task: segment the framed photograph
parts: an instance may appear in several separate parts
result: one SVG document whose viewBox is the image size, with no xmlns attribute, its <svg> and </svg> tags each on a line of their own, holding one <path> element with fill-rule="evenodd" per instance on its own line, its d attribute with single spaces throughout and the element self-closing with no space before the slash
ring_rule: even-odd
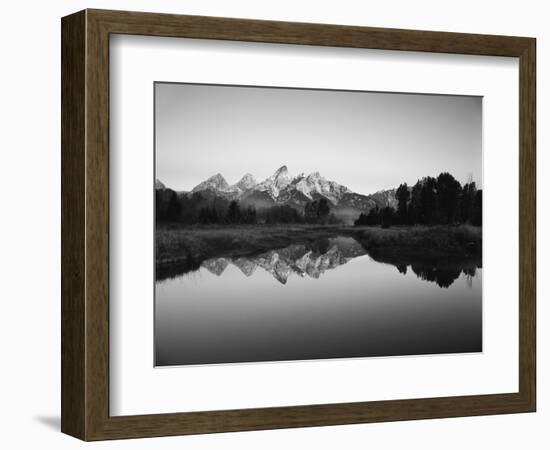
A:
<svg viewBox="0 0 550 450">
<path fill-rule="evenodd" d="M 87 10 L 62 18 L 62 431 L 85 440 L 95 440 L 528 412 L 536 411 L 535 228 L 535 38 L 529 38 L 96 10 Z"/>
</svg>

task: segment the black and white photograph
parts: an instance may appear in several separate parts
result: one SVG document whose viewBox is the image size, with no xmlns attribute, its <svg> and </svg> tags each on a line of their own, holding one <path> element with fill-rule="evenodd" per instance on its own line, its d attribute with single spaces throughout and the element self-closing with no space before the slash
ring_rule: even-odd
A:
<svg viewBox="0 0 550 450">
<path fill-rule="evenodd" d="M 550 87 L 550 34 L 547 3 L 529 0 L 512 5 L 494 0 L 445 4 L 436 1 L 344 2 L 224 0 L 133 2 L 119 0 L 25 1 L 3 3 L 2 138 L 2 300 L 2 449 L 86 450 L 85 443 L 97 443 L 90 450 L 279 450 L 288 448 L 324 450 L 404 449 L 409 450 L 546 450 L 549 441 L 550 391 L 543 386 L 550 370 L 550 261 L 550 152 L 539 150 L 550 146 Z"/>
<path fill-rule="evenodd" d="M 155 293 L 154 318 L 154 362 L 156 367 L 469 353 L 483 352 L 482 301 L 482 97 L 472 96 L 156 82 L 154 86 Z"/>
</svg>

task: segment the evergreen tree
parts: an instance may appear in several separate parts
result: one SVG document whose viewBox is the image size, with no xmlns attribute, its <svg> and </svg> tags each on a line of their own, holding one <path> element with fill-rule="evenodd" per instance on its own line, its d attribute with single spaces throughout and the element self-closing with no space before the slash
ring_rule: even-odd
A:
<svg viewBox="0 0 550 450">
<path fill-rule="evenodd" d="M 475 182 L 471 182 L 465 184 L 462 188 L 459 200 L 459 220 L 461 223 L 472 222 L 474 210 L 475 199 L 477 190 Z"/>
<path fill-rule="evenodd" d="M 472 213 L 471 223 L 476 226 L 481 226 L 482 224 L 482 191 L 478 190 L 476 193 L 474 201 L 473 214 Z"/>
<path fill-rule="evenodd" d="M 287 205 L 283 205 L 279 206 L 274 206 L 270 208 L 265 211 L 265 224 L 281 224 L 300 223 L 302 222 L 302 218 L 297 210 Z"/>
<path fill-rule="evenodd" d="M 380 210 L 380 221 L 382 228 L 389 228 L 392 224 L 395 210 L 389 206 L 385 207 Z"/>
<path fill-rule="evenodd" d="M 459 209 L 459 199 L 462 189 L 460 184 L 451 174 L 444 172 L 439 175 L 436 182 L 437 201 L 436 206 L 438 210 L 436 221 L 440 223 L 447 224 L 455 223 L 459 219 L 458 215 Z"/>
<path fill-rule="evenodd" d="M 377 204 L 374 208 L 371 208 L 368 214 L 360 214 L 359 218 L 354 222 L 354 226 L 370 226 L 379 225 L 381 222 L 380 212 Z"/>
<path fill-rule="evenodd" d="M 403 182 L 396 191 L 396 198 L 398 203 L 397 214 L 397 218 L 400 224 L 404 224 L 408 223 L 408 205 L 410 194 L 407 184 Z"/>
<path fill-rule="evenodd" d="M 407 216 L 409 220 L 409 223 L 414 224 L 420 223 L 421 219 L 420 217 L 421 209 L 421 202 L 422 184 L 420 180 L 412 187 L 411 193 L 411 199 L 407 209 Z"/>
<path fill-rule="evenodd" d="M 175 222 L 180 219 L 181 209 L 180 201 L 176 192 L 170 189 L 157 189 L 155 192 L 155 210 L 156 220 L 160 222 Z"/>
<path fill-rule="evenodd" d="M 257 223 L 256 210 L 254 206 L 249 205 L 243 213 L 242 222 L 248 224 L 253 224 Z"/>
<path fill-rule="evenodd" d="M 319 201 L 317 209 L 317 216 L 319 221 L 322 222 L 326 222 L 329 216 L 330 212 L 330 208 L 328 200 L 325 198 L 321 198 Z"/>
<path fill-rule="evenodd" d="M 226 216 L 226 222 L 230 224 L 235 224 L 240 223 L 241 219 L 241 215 L 239 203 L 235 200 L 232 200 L 229 205 Z"/>
<path fill-rule="evenodd" d="M 311 223 L 327 223 L 330 218 L 330 204 L 326 198 L 320 198 L 322 199 L 311 201 L 313 202 L 307 202 L 304 208 L 304 214 L 306 222 Z"/>
<path fill-rule="evenodd" d="M 428 176 L 423 179 L 421 183 L 420 199 L 419 222 L 425 224 L 431 224 L 435 223 L 437 204 L 436 185 L 437 183 L 435 178 Z"/>
</svg>

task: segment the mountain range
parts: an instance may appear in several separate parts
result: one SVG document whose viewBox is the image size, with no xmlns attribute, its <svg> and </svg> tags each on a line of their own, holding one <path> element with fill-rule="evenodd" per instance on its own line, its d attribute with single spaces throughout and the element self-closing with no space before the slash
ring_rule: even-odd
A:
<svg viewBox="0 0 550 450">
<path fill-rule="evenodd" d="M 290 175 L 287 166 L 283 165 L 265 180 L 258 182 L 251 173 L 246 173 L 237 183 L 230 185 L 220 173 L 215 174 L 197 185 L 189 192 L 181 192 L 180 195 L 190 195 L 199 192 L 207 196 L 217 196 L 232 200 L 237 200 L 244 206 L 250 205 L 260 209 L 278 205 L 287 205 L 297 209 L 302 210 L 307 202 L 326 198 L 330 203 L 332 212 L 340 218 L 354 220 L 362 212 L 366 212 L 377 206 L 381 208 L 387 206 L 396 207 L 395 189 L 379 191 L 373 194 L 366 195 L 354 192 L 347 187 L 335 181 L 331 181 L 322 176 L 319 172 L 313 172 L 307 175 L 303 173 L 296 175 Z M 155 185 L 156 189 L 164 189 L 167 187 L 157 179 Z"/>
</svg>

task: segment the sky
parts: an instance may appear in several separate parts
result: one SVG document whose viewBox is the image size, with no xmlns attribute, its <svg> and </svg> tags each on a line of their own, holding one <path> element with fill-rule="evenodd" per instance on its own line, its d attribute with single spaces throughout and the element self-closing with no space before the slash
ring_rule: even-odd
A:
<svg viewBox="0 0 550 450">
<path fill-rule="evenodd" d="M 259 182 L 273 174 L 279 167 L 286 165 L 291 175 L 318 171 L 326 178 L 344 185 L 358 193 L 365 194 L 396 187 L 404 181 L 411 185 L 424 176 L 435 176 L 444 171 L 450 172 L 462 183 L 472 180 L 482 187 L 482 97 L 277 88 L 169 83 L 155 83 L 155 177 L 171 189 L 187 191 L 214 174 L 221 173 L 230 184 L 236 183 L 245 173 L 252 173 Z"/>
</svg>

